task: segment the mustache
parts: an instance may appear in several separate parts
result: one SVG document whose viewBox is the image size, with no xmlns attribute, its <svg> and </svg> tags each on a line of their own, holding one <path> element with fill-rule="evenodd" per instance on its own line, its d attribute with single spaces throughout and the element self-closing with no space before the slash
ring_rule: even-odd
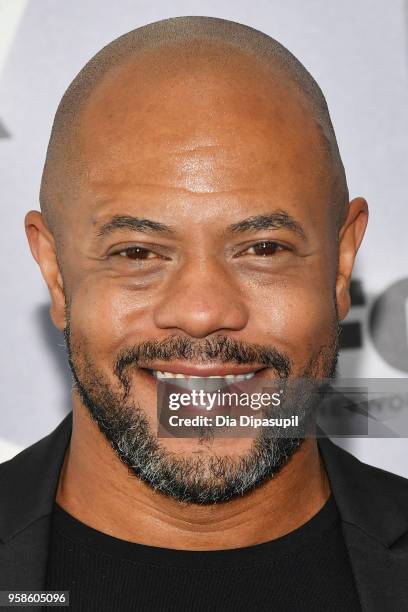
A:
<svg viewBox="0 0 408 612">
<path fill-rule="evenodd" d="M 199 341 L 195 341 L 188 337 L 173 335 L 161 340 L 154 339 L 145 341 L 121 351 L 117 356 L 114 368 L 116 375 L 121 379 L 125 370 L 130 366 L 134 366 L 148 368 L 150 364 L 156 360 L 164 361 L 183 360 L 192 360 L 202 363 L 206 363 L 215 361 L 222 364 L 229 363 L 250 365 L 254 364 L 274 369 L 280 378 L 286 378 L 290 375 L 292 368 L 292 362 L 288 355 L 271 346 L 244 342 L 222 335 L 209 338 Z"/>
</svg>

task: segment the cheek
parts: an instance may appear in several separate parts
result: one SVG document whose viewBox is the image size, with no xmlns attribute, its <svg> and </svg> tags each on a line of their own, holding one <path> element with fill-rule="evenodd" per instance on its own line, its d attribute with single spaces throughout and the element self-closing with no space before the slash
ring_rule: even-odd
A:
<svg viewBox="0 0 408 612">
<path fill-rule="evenodd" d="M 81 338 L 86 339 L 88 343 L 98 355 L 108 354 L 118 350 L 128 343 L 140 341 L 143 329 L 146 336 L 150 300 L 150 296 L 143 292 L 131 291 L 118 287 L 117 283 L 111 282 L 106 278 L 102 284 L 95 282 L 86 282 L 77 287 L 71 303 L 71 332 Z"/>
<path fill-rule="evenodd" d="M 318 289 L 311 284 L 307 286 L 298 284 L 287 284 L 276 287 L 272 291 L 269 286 L 268 291 L 258 293 L 256 301 L 253 305 L 252 311 L 259 327 L 263 329 L 270 342 L 275 342 L 291 355 L 307 356 L 314 347 L 318 347 L 323 344 L 331 332 L 335 313 L 333 293 L 328 287 Z"/>
</svg>

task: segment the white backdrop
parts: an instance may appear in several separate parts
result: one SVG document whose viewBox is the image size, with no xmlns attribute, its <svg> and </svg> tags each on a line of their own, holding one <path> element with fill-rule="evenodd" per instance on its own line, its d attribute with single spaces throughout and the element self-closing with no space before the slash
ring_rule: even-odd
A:
<svg viewBox="0 0 408 612">
<path fill-rule="evenodd" d="M 1 236 L 0 244 L 1 314 L 0 376 L 1 380 L 0 462 L 54 429 L 69 408 L 71 386 L 62 338 L 50 322 L 48 293 L 27 245 L 23 224 L 25 211 L 37 207 L 40 178 L 53 117 L 60 98 L 74 76 L 94 53 L 117 36 L 146 23 L 177 15 L 204 15 L 221 17 L 248 24 L 273 36 L 290 49 L 314 75 L 326 95 L 347 174 L 351 197 L 362 195 L 368 199 L 371 214 L 369 225 L 358 259 L 354 277 L 363 293 L 362 305 L 357 298 L 348 318 L 349 346 L 340 353 L 340 375 L 363 377 L 408 377 L 408 199 L 406 186 L 408 150 L 408 115 L 407 60 L 408 4 L 401 0 L 341 0 L 239 0 L 195 1 L 91 0 L 0 0 L 0 128 Z M 408 439 L 357 439 L 338 441 L 363 460 L 408 477 Z"/>
</svg>

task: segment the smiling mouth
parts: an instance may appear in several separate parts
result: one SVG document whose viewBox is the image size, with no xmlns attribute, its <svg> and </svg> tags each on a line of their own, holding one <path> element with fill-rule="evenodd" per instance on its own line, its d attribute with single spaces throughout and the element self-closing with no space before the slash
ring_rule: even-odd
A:
<svg viewBox="0 0 408 612">
<path fill-rule="evenodd" d="M 230 382 L 238 382 L 250 379 L 254 377 L 257 371 L 249 372 L 244 374 L 240 374 L 234 375 L 235 374 L 215 375 L 206 376 L 202 375 L 187 375 L 180 373 L 176 373 L 164 371 L 154 370 L 149 370 L 149 373 L 157 379 L 159 380 L 164 379 L 198 379 L 202 378 L 207 379 L 219 379 L 226 380 Z"/>
</svg>

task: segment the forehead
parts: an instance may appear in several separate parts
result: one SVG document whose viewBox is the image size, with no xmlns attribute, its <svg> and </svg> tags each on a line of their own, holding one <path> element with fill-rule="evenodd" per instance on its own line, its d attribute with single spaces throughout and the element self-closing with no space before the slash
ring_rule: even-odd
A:
<svg viewBox="0 0 408 612">
<path fill-rule="evenodd" d="M 312 114 L 307 101 L 278 69 L 272 69 L 245 53 L 217 49 L 199 49 L 190 55 L 179 49 L 151 51 L 132 59 L 106 75 L 90 96 L 80 115 L 79 124 L 78 151 L 85 172 L 81 177 L 81 189 L 98 195 L 147 186 L 190 191 L 197 194 L 245 191 L 269 191 L 279 195 L 313 200 L 317 194 L 330 190 L 330 178 L 328 154 L 322 131 Z"/>
</svg>

